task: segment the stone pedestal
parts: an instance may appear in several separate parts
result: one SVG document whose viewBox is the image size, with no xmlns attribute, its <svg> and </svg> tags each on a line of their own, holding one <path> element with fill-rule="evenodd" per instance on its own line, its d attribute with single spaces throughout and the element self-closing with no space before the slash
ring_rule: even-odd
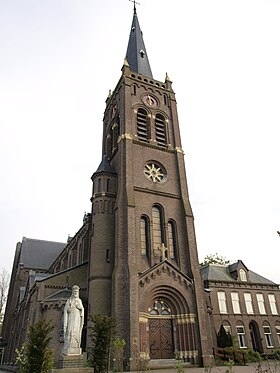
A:
<svg viewBox="0 0 280 373">
<path fill-rule="evenodd" d="M 62 369 L 63 368 L 83 368 L 83 364 L 84 358 L 83 360 L 83 355 L 62 355 L 62 356 L 58 361 L 58 368 Z"/>
</svg>

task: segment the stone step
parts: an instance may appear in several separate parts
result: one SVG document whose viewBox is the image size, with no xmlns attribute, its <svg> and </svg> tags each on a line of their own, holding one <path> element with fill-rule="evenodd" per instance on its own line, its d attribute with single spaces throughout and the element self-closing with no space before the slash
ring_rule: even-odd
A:
<svg viewBox="0 0 280 373">
<path fill-rule="evenodd" d="M 148 368 L 151 369 L 160 369 L 171 368 L 175 368 L 176 366 L 177 360 L 175 359 L 151 359 L 149 362 Z M 191 364 L 187 362 L 183 362 L 183 367 L 189 367 Z"/>
</svg>

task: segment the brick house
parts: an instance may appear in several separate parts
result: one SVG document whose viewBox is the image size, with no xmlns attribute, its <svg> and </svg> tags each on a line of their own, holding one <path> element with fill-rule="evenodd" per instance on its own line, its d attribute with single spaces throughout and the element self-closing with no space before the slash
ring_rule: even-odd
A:
<svg viewBox="0 0 280 373">
<path fill-rule="evenodd" d="M 208 311 L 212 332 L 212 346 L 217 345 L 217 335 L 221 326 L 234 337 L 237 347 L 244 349 L 250 348 L 261 353 L 271 353 L 272 349 L 280 349 L 280 317 L 279 313 L 280 301 L 280 294 L 279 285 L 248 269 L 242 261 L 238 260 L 237 262 L 229 265 L 207 264 L 201 268 L 201 273 L 206 291 Z"/>
</svg>

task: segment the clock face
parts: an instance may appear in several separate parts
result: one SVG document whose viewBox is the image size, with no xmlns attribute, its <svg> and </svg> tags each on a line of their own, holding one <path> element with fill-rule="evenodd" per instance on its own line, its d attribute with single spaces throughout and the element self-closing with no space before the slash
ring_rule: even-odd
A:
<svg viewBox="0 0 280 373">
<path fill-rule="evenodd" d="M 150 107 L 157 107 L 158 105 L 158 100 L 153 95 L 147 94 L 145 95 L 144 95 L 142 99 L 144 103 L 145 104 Z"/>
</svg>

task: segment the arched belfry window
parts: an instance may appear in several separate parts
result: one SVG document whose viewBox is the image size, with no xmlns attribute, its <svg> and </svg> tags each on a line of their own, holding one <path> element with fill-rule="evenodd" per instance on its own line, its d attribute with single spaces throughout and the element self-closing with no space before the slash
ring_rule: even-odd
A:
<svg viewBox="0 0 280 373">
<path fill-rule="evenodd" d="M 117 148 L 117 144 L 118 138 L 120 134 L 120 119 L 118 115 L 116 119 L 116 120 L 112 128 L 113 144 L 113 149 L 116 149 Z"/>
<path fill-rule="evenodd" d="M 156 140 L 158 145 L 161 146 L 166 146 L 167 143 L 166 138 L 166 130 L 165 119 L 161 114 L 157 114 L 155 120 L 155 126 Z"/>
<path fill-rule="evenodd" d="M 137 135 L 139 140 L 142 141 L 148 142 L 149 137 L 148 118 L 147 112 L 144 109 L 140 108 L 137 112 Z"/>
<path fill-rule="evenodd" d="M 141 248 L 141 255 L 145 256 L 149 256 L 149 221 L 147 217 L 146 216 L 142 216 L 140 220 L 140 230 Z"/>
<path fill-rule="evenodd" d="M 153 239 L 153 243 L 154 255 L 158 256 L 159 250 L 159 249 L 164 241 L 164 230 L 163 213 L 162 209 L 158 206 L 153 206 L 152 211 L 152 223 Z"/>
<path fill-rule="evenodd" d="M 168 224 L 168 246 L 170 259 L 175 259 L 177 250 L 176 245 L 177 240 L 176 239 L 176 233 L 175 222 L 173 221 L 169 221 Z"/>
<path fill-rule="evenodd" d="M 112 153 L 113 147 L 113 132 L 111 128 L 110 131 L 107 136 L 107 150 L 106 152 L 108 157 L 110 157 Z"/>
</svg>

